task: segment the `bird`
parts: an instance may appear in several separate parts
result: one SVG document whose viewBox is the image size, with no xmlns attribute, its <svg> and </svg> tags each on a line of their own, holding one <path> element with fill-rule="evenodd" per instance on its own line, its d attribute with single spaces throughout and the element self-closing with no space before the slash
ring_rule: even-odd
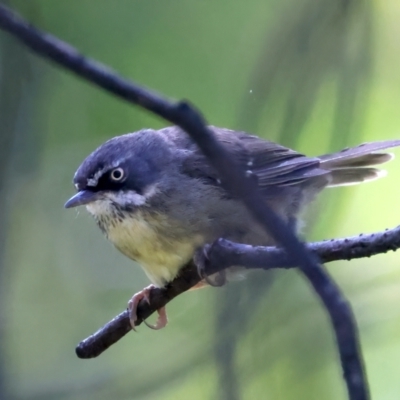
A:
<svg viewBox="0 0 400 400">
<path fill-rule="evenodd" d="M 73 180 L 77 193 L 66 202 L 65 207 L 70 208 L 84 205 L 105 235 L 120 252 L 140 265 L 152 283 L 131 297 L 128 305 L 131 325 L 134 330 L 137 317 L 137 306 L 142 299 L 148 301 L 151 290 L 155 287 L 164 287 L 176 278 L 182 268 L 197 257 L 207 245 L 220 238 L 248 244 L 266 246 L 276 244 L 264 229 L 255 221 L 241 201 L 225 190 L 216 171 L 193 140 L 180 127 L 172 126 L 158 130 L 146 129 L 114 137 L 102 144 L 85 159 L 76 171 Z M 393 155 L 382 150 L 399 146 L 400 140 L 390 140 L 365 143 L 336 152 L 315 157 L 309 157 L 286 147 L 244 132 L 209 126 L 216 138 L 230 153 L 241 168 L 255 180 L 260 196 L 289 226 L 296 230 L 299 224 L 301 212 L 324 188 L 356 184 L 373 180 L 385 176 L 385 171 L 374 167 L 392 159 Z M 164 307 L 158 310 L 158 318 L 155 325 L 146 324 L 155 329 L 163 328 L 167 323 L 167 315 Z M 203 279 L 202 284 L 207 285 L 207 279 Z"/>
</svg>

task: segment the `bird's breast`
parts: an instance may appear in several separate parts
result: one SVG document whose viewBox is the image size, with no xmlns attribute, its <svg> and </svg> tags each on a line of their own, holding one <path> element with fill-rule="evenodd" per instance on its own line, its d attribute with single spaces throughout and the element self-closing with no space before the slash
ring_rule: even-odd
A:
<svg viewBox="0 0 400 400">
<path fill-rule="evenodd" d="M 90 213 L 94 215 L 101 229 L 118 250 L 131 259 L 136 261 L 140 264 L 151 281 L 157 286 L 161 287 L 174 279 L 180 270 L 192 257 L 196 249 L 204 243 L 199 235 L 185 235 L 181 227 L 178 227 L 166 217 L 160 214 L 152 214 L 139 209 L 132 212 L 108 209 L 106 210 L 89 204 L 88 209 Z"/>
</svg>

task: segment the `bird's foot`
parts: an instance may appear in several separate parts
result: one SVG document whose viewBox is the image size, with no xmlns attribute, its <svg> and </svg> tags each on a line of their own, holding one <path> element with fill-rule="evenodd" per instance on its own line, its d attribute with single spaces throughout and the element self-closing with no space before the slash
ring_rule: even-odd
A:
<svg viewBox="0 0 400 400">
<path fill-rule="evenodd" d="M 134 331 L 136 331 L 136 327 L 135 323 L 137 319 L 137 308 L 139 303 L 143 298 L 150 305 L 150 291 L 156 287 L 154 285 L 150 285 L 139 292 L 133 295 L 128 304 L 130 323 Z M 167 319 L 166 309 L 167 308 L 163 307 L 157 310 L 158 314 L 158 319 L 154 325 L 147 323 L 145 320 L 143 321 L 149 328 L 157 330 L 164 328 L 167 324 L 168 320 Z"/>
<path fill-rule="evenodd" d="M 199 275 L 207 284 L 211 286 L 218 287 L 223 286 L 226 282 L 226 275 L 225 270 L 216 273 L 211 275 L 210 276 L 206 274 L 206 268 L 209 261 L 208 253 L 212 246 L 207 244 L 197 250 L 193 256 L 193 260 L 197 268 L 197 271 Z"/>
</svg>

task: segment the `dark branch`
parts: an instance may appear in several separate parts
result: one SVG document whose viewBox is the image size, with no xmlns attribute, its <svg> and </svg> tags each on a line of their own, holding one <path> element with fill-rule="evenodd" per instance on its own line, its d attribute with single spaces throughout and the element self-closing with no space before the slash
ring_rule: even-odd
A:
<svg viewBox="0 0 400 400">
<path fill-rule="evenodd" d="M 389 229 L 382 232 L 369 234 L 363 234 L 353 237 L 338 239 L 334 239 L 308 244 L 307 246 L 309 250 L 319 257 L 322 263 L 343 260 L 349 260 L 370 257 L 374 255 L 385 253 L 391 250 L 395 251 L 400 248 L 400 226 L 389 230 Z M 296 267 L 283 250 L 275 247 L 254 247 L 243 244 L 237 244 L 220 238 L 211 248 L 208 253 L 209 260 L 213 270 L 219 268 L 225 268 L 236 263 L 244 266 L 249 269 L 269 269 L 282 268 L 286 269 Z"/>
<path fill-rule="evenodd" d="M 96 62 L 84 57 L 69 45 L 48 34 L 39 31 L 4 6 L 0 6 L 0 27 L 12 34 L 37 53 L 55 62 L 89 81 L 130 102 L 138 105 L 181 127 L 193 138 L 216 169 L 225 188 L 244 202 L 253 216 L 290 255 L 290 263 L 297 264 L 323 302 L 330 316 L 334 329 L 350 399 L 365 399 L 369 397 L 358 340 L 356 325 L 349 305 L 334 282 L 330 278 L 326 271 L 318 263 L 316 257 L 312 255 L 280 218 L 268 207 L 259 195 L 256 185 L 237 165 L 226 150 L 215 138 L 207 127 L 200 113 L 187 103 L 183 102 L 173 103 L 149 91 L 119 77 L 111 70 Z"/>
<path fill-rule="evenodd" d="M 174 298 L 197 284 L 201 279 L 194 264 L 190 264 L 181 270 L 179 276 L 166 287 L 153 289 L 150 293 L 150 304 L 143 300 L 138 304 L 136 325 L 139 325 L 158 309 L 164 306 Z M 114 318 L 92 335 L 80 342 L 76 349 L 77 356 L 84 359 L 97 357 L 129 332 L 131 328 L 128 311 L 126 310 Z"/>
<path fill-rule="evenodd" d="M 255 247 L 231 242 L 220 238 L 208 251 L 209 263 L 206 270 L 209 274 L 217 272 L 235 263 L 242 265 L 249 269 L 258 269 L 293 268 L 285 252 L 281 249 L 274 247 Z M 318 256 L 324 263 L 334 261 L 369 257 L 400 248 L 400 226 L 396 228 L 382 232 L 341 239 L 336 239 L 308 244 L 308 249 Z M 124 311 L 109 322 L 95 333 L 84 340 L 77 346 L 76 352 L 79 358 L 93 358 L 98 356 L 128 333 L 131 329 L 128 312 Z M 159 308 L 165 305 L 172 299 L 190 288 L 200 281 L 198 274 L 194 265 L 188 265 L 181 273 L 167 288 L 157 289 L 151 292 L 151 306 L 143 301 L 139 304 L 137 325 L 141 323 Z"/>
</svg>

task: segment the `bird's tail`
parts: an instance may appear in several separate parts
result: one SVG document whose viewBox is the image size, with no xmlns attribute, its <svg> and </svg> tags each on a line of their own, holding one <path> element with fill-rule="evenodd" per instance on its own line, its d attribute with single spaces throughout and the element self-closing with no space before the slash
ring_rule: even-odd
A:
<svg viewBox="0 0 400 400">
<path fill-rule="evenodd" d="M 395 155 L 380 151 L 390 148 L 400 146 L 400 140 L 390 140 L 379 142 L 365 143 L 355 147 L 344 149 L 340 152 L 324 155 L 319 157 L 320 161 L 320 167 L 331 171 L 331 181 L 328 186 L 329 187 L 349 185 L 356 184 L 380 178 L 386 174 L 386 171 L 371 167 L 382 164 L 392 159 Z"/>
</svg>

